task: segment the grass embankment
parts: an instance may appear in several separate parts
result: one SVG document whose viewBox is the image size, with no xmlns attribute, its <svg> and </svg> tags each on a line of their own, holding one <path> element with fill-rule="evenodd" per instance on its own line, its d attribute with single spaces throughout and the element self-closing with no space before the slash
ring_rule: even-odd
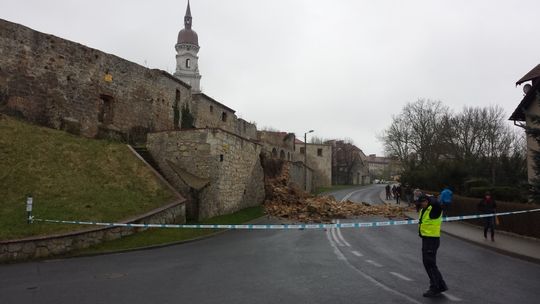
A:
<svg viewBox="0 0 540 304">
<path fill-rule="evenodd" d="M 30 225 L 26 223 L 25 203 L 27 194 L 32 193 L 34 200 L 34 216 L 41 218 L 84 220 L 117 221 L 146 212 L 170 202 L 173 197 L 172 192 L 158 181 L 148 168 L 134 156 L 124 144 L 78 137 L 61 131 L 35 126 L 4 116 L 0 116 L 0 240 L 11 239 L 83 229 L 81 226 L 34 223 Z"/>
<path fill-rule="evenodd" d="M 209 235 L 220 231 L 220 229 L 190 229 L 158 228 L 151 228 L 151 229 L 119 239 L 99 244 L 86 249 L 80 250 L 70 253 L 70 255 L 74 256 L 110 252 L 159 245 L 174 243 L 201 237 Z M 264 215 L 264 211 L 262 205 L 244 209 L 232 214 L 215 217 L 197 223 L 200 224 L 241 224 Z"/>
</svg>

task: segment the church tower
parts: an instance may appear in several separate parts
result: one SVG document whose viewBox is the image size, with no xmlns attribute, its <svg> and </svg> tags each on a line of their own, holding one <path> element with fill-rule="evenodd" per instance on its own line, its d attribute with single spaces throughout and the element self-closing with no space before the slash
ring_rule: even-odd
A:
<svg viewBox="0 0 540 304">
<path fill-rule="evenodd" d="M 181 30 L 178 35 L 177 43 L 175 47 L 177 53 L 176 56 L 176 71 L 174 75 L 181 80 L 189 84 L 192 88 L 192 93 L 200 93 L 200 80 L 201 76 L 198 69 L 198 56 L 197 56 L 199 49 L 198 40 L 198 36 L 196 32 L 192 30 L 192 18 L 190 8 L 189 0 L 188 1 L 187 7 L 184 19 L 184 29 Z"/>
</svg>

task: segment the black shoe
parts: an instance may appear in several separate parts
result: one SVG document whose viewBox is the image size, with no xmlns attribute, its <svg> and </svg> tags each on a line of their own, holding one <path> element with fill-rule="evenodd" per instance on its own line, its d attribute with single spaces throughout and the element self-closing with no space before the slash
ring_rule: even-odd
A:
<svg viewBox="0 0 540 304">
<path fill-rule="evenodd" d="M 438 297 L 440 294 L 440 292 L 433 290 L 430 289 L 426 291 L 423 295 L 425 297 Z"/>
<path fill-rule="evenodd" d="M 439 290 L 439 293 L 444 292 L 448 290 L 448 288 L 449 287 L 445 286 Z"/>
</svg>

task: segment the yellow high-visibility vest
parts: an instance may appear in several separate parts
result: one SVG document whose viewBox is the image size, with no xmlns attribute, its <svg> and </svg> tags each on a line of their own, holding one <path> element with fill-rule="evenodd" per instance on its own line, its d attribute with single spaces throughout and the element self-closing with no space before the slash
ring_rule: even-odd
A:
<svg viewBox="0 0 540 304">
<path fill-rule="evenodd" d="M 440 216 L 434 220 L 429 217 L 430 210 L 431 212 L 432 207 L 430 204 L 426 209 L 422 217 L 422 209 L 419 214 L 421 217 L 419 223 L 420 236 L 433 237 L 440 237 L 440 231 L 442 220 L 442 211 Z"/>
</svg>

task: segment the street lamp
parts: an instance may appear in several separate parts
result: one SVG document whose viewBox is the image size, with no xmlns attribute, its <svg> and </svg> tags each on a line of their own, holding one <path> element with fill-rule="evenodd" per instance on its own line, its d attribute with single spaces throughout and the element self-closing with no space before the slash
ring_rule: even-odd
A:
<svg viewBox="0 0 540 304">
<path fill-rule="evenodd" d="M 304 189 L 307 193 L 307 134 L 310 133 L 314 132 L 314 130 L 309 130 L 308 132 L 304 133 Z"/>
</svg>

